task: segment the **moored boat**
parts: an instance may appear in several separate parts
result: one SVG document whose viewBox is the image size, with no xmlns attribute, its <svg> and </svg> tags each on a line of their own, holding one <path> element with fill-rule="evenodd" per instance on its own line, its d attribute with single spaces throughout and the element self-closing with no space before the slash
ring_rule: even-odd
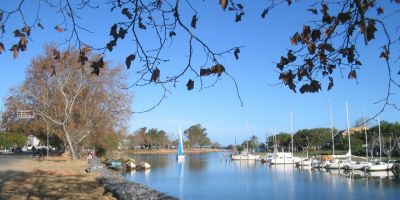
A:
<svg viewBox="0 0 400 200">
<path fill-rule="evenodd" d="M 129 159 L 125 162 L 125 166 L 127 170 L 132 170 L 136 169 L 136 167 L 135 160 L 133 159 Z"/>
<path fill-rule="evenodd" d="M 307 158 L 303 158 L 305 159 L 301 159 L 300 161 L 297 161 L 295 162 L 296 166 L 299 166 L 297 167 L 302 166 L 311 166 L 312 161 L 310 160 L 312 159 Z"/>
<path fill-rule="evenodd" d="M 151 168 L 151 165 L 149 163 L 145 162 L 141 162 L 136 166 L 138 170 L 146 170 Z"/>
<path fill-rule="evenodd" d="M 293 164 L 297 161 L 298 158 L 293 157 L 292 153 L 284 152 L 278 152 L 275 157 L 272 157 L 270 161 L 270 163 L 274 165 L 277 164 Z"/>
<path fill-rule="evenodd" d="M 367 166 L 364 168 L 368 171 L 386 171 L 391 170 L 391 167 L 392 169 L 394 163 L 378 162 L 373 163 L 371 166 Z"/>
<path fill-rule="evenodd" d="M 246 152 L 243 152 L 239 154 L 232 154 L 231 157 L 232 160 L 256 160 L 260 158 L 260 156 L 258 155 L 253 155 Z"/>
<path fill-rule="evenodd" d="M 111 160 L 109 163 L 109 168 L 116 170 L 122 170 L 123 168 L 122 162 L 119 160 Z"/>
<path fill-rule="evenodd" d="M 372 166 L 372 163 L 370 162 L 352 162 L 354 163 L 349 163 L 351 164 L 346 166 L 346 170 L 364 170 L 366 167 L 371 166 Z"/>
</svg>

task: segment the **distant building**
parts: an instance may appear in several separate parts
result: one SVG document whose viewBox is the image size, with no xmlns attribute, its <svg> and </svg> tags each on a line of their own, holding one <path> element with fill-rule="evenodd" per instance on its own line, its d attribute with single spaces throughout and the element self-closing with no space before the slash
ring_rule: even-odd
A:
<svg viewBox="0 0 400 200">
<path fill-rule="evenodd" d="M 359 127 L 354 127 L 350 128 L 350 134 L 354 134 L 356 132 L 363 132 L 364 130 L 364 126 L 357 126 Z M 346 130 L 344 130 L 341 134 L 343 135 L 341 136 L 346 136 L 348 135 L 348 131 Z M 367 130 L 369 129 L 367 126 Z"/>
</svg>

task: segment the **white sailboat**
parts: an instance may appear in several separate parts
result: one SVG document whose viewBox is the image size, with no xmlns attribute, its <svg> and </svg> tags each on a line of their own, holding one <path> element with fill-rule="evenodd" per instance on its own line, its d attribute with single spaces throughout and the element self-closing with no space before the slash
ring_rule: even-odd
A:
<svg viewBox="0 0 400 200">
<path fill-rule="evenodd" d="M 276 153 L 276 156 L 271 159 L 270 162 L 270 163 L 274 165 L 281 164 L 294 164 L 297 162 L 301 161 L 301 159 L 293 156 L 293 152 L 294 148 L 293 143 L 293 113 L 291 112 L 290 111 L 291 129 L 291 152 L 280 152 Z"/>
<path fill-rule="evenodd" d="M 242 152 L 239 154 L 232 154 L 231 157 L 232 160 L 255 160 L 260 159 L 260 156 L 258 155 L 253 155 L 249 153 L 248 146 L 248 140 L 247 143 L 247 150 Z"/>
<path fill-rule="evenodd" d="M 273 165 L 284 164 L 293 164 L 297 161 L 295 157 L 293 157 L 292 153 L 288 152 L 278 152 L 275 157 L 271 159 L 270 163 Z"/>
<path fill-rule="evenodd" d="M 368 171 L 382 171 L 389 170 L 393 167 L 394 163 L 390 163 L 382 162 L 381 159 L 381 148 L 382 150 L 381 143 L 381 132 L 380 121 L 378 118 L 378 128 L 379 138 L 380 156 L 380 161 L 378 162 L 373 163 L 371 166 L 367 166 L 364 168 Z"/>
<path fill-rule="evenodd" d="M 365 143 L 366 159 L 367 161 L 359 162 L 351 162 L 349 166 L 347 166 L 347 170 L 363 170 L 367 168 L 372 166 L 373 164 L 370 162 L 368 162 L 368 148 L 367 137 L 366 117 L 364 115 L 364 127 L 365 139 Z"/>
<path fill-rule="evenodd" d="M 236 154 L 236 153 L 231 155 L 231 159 L 234 160 L 260 160 L 260 156 L 258 155 L 256 155 L 250 154 L 248 146 L 249 141 L 247 140 L 246 146 L 246 150 L 239 153 L 240 154 Z M 246 128 L 248 132 L 249 130 L 249 129 L 246 124 Z M 236 144 L 236 140 L 235 138 L 235 142 Z"/>
<path fill-rule="evenodd" d="M 177 160 L 183 160 L 185 159 L 185 155 L 182 153 L 184 153 L 183 148 L 183 143 L 182 138 L 181 129 L 180 126 L 178 131 L 179 131 L 178 147 L 177 156 Z"/>
<path fill-rule="evenodd" d="M 325 162 L 324 168 L 329 169 L 343 169 L 348 168 L 355 163 L 351 161 L 351 137 L 349 121 L 348 106 L 347 100 L 345 103 L 346 109 L 346 117 L 347 125 L 348 143 L 349 149 L 347 154 L 343 155 L 333 155 L 333 156 L 335 159 L 328 162 Z M 348 160 L 339 160 L 336 158 L 348 158 Z"/>
</svg>

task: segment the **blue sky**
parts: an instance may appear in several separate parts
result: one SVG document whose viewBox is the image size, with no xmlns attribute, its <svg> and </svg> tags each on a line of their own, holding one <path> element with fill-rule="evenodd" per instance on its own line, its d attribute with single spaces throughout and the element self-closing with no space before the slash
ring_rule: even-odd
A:
<svg viewBox="0 0 400 200">
<path fill-rule="evenodd" d="M 161 105 L 151 112 L 134 115 L 129 123 L 131 131 L 144 127 L 164 129 L 172 136 L 176 138 L 179 124 L 183 130 L 195 124 L 202 124 L 206 129 L 211 139 L 225 145 L 233 143 L 236 136 L 238 143 L 254 134 L 264 141 L 267 132 L 290 131 L 290 111 L 293 111 L 293 127 L 295 131 L 300 129 L 330 126 L 328 104 L 328 99 L 331 99 L 335 127 L 342 129 L 346 128 L 345 100 L 349 105 L 350 124 L 365 114 L 371 116 L 380 110 L 381 105 L 373 103 L 384 97 L 387 84 L 387 72 L 377 50 L 382 44 L 380 40 L 372 42 L 361 51 L 363 65 L 359 71 L 357 81 L 341 78 L 339 73 L 335 76 L 335 87 L 330 91 L 324 91 L 314 94 L 306 94 L 294 93 L 285 86 L 269 86 L 279 82 L 275 63 L 291 47 L 289 39 L 293 33 L 300 30 L 314 16 L 305 10 L 309 7 L 306 3 L 297 3 L 289 8 L 285 5 L 273 10 L 266 19 L 261 19 L 260 15 L 263 9 L 254 1 L 244 3 L 245 7 L 245 15 L 240 23 L 234 23 L 234 13 L 224 12 L 215 0 L 206 2 L 192 2 L 198 11 L 199 19 L 195 33 L 217 51 L 222 51 L 235 46 L 245 46 L 241 51 L 239 60 L 234 59 L 233 55 L 227 55 L 220 60 L 232 76 L 236 78 L 244 106 L 240 105 L 233 82 L 226 76 L 222 76 L 216 86 L 200 91 L 197 83 L 194 90 L 188 92 L 185 85 L 188 78 L 195 78 L 193 74 L 188 74 L 174 87 L 169 87 L 171 92 Z M 43 23 L 47 31 L 33 30 L 27 52 L 22 53 L 14 60 L 10 51 L 0 54 L 0 99 L 4 99 L 7 95 L 10 87 L 16 86 L 23 81 L 26 68 L 32 58 L 40 54 L 45 43 L 63 41 L 67 34 L 56 33 L 52 28 L 62 20 L 58 17 L 42 11 Z M 120 15 L 108 13 L 109 7 L 102 5 L 101 9 L 79 13 L 83 18 L 82 25 L 95 33 L 81 36 L 96 45 L 105 44 L 110 39 L 108 33 L 114 19 L 120 19 Z M 187 38 L 178 30 L 178 39 L 173 42 L 174 46 L 162 55 L 171 61 L 160 67 L 161 76 L 175 72 L 185 66 L 187 61 Z M 146 110 L 157 102 L 163 93 L 159 86 L 150 85 L 145 87 L 135 87 L 129 90 L 133 95 L 132 109 L 136 111 Z M 114 64 L 123 64 L 133 45 L 128 38 L 112 52 L 107 54 L 106 59 Z M 399 112 L 389 107 L 379 118 L 390 121 L 398 121 Z M 188 26 L 194 12 L 186 7 L 181 11 L 182 17 Z M 199 67 L 203 57 L 197 57 L 201 51 L 198 47 L 194 54 L 194 60 Z M 214 81 L 216 77 L 208 77 L 203 80 L 208 84 Z M 392 101 L 398 103 L 400 99 L 398 94 L 393 94 Z M 0 8 L 14 6 L 7 0 Z M 397 16 L 389 20 L 393 24 L 400 19 Z M 6 37 L 1 40 L 9 42 L 15 40 Z M 13 18 L 15 23 L 21 22 L 19 18 Z M 322 88 L 328 87 L 326 79 Z M 134 78 L 132 70 L 128 74 Z M 150 36 L 143 33 L 144 38 Z M 11 27 L 7 31 L 16 29 Z M 7 49 L 10 44 L 6 44 Z"/>
</svg>

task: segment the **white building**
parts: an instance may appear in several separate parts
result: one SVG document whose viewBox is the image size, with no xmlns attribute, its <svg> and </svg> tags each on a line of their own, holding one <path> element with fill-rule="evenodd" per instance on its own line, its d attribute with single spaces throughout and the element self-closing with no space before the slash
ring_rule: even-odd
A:
<svg viewBox="0 0 400 200">
<path fill-rule="evenodd" d="M 30 135 L 28 136 L 27 145 L 29 149 L 33 146 L 37 147 L 38 145 L 39 147 L 40 140 L 36 137 L 32 135 Z"/>
</svg>

